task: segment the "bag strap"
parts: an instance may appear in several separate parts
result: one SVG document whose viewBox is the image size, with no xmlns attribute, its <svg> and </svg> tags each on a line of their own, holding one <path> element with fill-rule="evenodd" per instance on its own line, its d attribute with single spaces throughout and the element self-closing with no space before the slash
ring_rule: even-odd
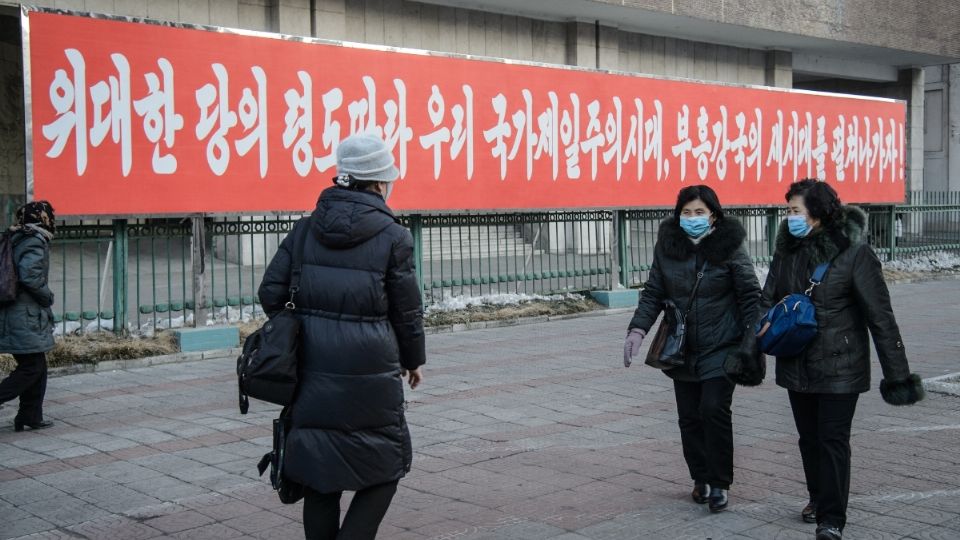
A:
<svg viewBox="0 0 960 540">
<path fill-rule="evenodd" d="M 284 308 L 295 309 L 294 298 L 298 291 L 302 272 L 302 262 L 309 224 L 309 217 L 305 217 L 298 221 L 293 230 L 293 244 L 291 271 L 291 278 L 289 288 L 290 297 Z"/>
<path fill-rule="evenodd" d="M 811 286 L 805 291 L 806 296 L 811 296 L 814 288 L 821 284 L 831 263 L 829 261 L 818 265 L 815 269 L 809 281 Z"/>
<path fill-rule="evenodd" d="M 687 308 L 684 313 L 685 319 L 689 314 L 692 309 L 695 297 L 696 297 L 698 289 L 704 275 L 707 264 L 705 260 L 697 274 L 697 278 L 691 293 Z"/>
</svg>

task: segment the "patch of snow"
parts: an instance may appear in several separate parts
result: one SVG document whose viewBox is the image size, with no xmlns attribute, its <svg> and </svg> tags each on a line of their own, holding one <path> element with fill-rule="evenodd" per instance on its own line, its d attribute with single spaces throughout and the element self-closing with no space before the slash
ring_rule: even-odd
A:
<svg viewBox="0 0 960 540">
<path fill-rule="evenodd" d="M 430 305 L 425 309 L 425 313 L 447 312 L 482 306 L 500 306 L 515 305 L 535 301 L 555 302 L 569 299 L 582 300 L 583 295 L 572 293 L 550 295 L 526 294 L 518 293 L 505 293 L 480 296 L 446 296 L 442 299 Z"/>
<path fill-rule="evenodd" d="M 78 335 L 82 327 L 81 323 L 77 321 L 64 321 L 55 324 L 53 330 L 53 336 L 58 337 L 68 335 Z"/>
<path fill-rule="evenodd" d="M 86 324 L 84 328 L 84 333 L 107 332 L 112 332 L 114 324 L 112 319 L 104 319 L 98 318 Z"/>
<path fill-rule="evenodd" d="M 890 270 L 908 272 L 939 272 L 955 270 L 960 270 L 960 254 L 939 251 L 906 259 L 900 259 L 883 263 L 884 267 Z"/>
</svg>

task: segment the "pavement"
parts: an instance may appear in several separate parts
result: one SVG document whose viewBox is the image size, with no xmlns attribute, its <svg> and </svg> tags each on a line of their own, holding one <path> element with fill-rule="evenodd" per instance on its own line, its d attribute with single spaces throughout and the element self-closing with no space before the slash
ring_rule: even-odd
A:
<svg viewBox="0 0 960 540">
<path fill-rule="evenodd" d="M 768 379 L 761 387 L 737 389 L 734 399 L 735 475 L 729 511 L 716 515 L 689 500 L 691 484 L 682 456 L 672 387 L 667 377 L 638 363 L 628 370 L 621 366 L 621 349 L 629 314 L 622 311 L 606 315 L 429 336 L 424 386 L 407 395 L 415 455 L 412 473 L 404 479 L 379 534 L 385 539 L 556 539 L 689 538 L 812 539 L 815 527 L 798 518 L 806 496 L 794 427 L 785 391 Z M 12 403 L 0 410 L 0 539 L 302 539 L 301 505 L 282 505 L 254 467 L 270 444 L 270 423 L 278 408 L 254 401 L 249 416 L 237 412 L 234 363 L 230 358 L 52 378 L 45 413 L 57 426 L 38 432 L 14 433 Z M 874 389 L 860 398 L 852 435 L 853 467 L 847 539 L 960 539 L 960 397 L 934 393 L 916 407 L 889 407 L 879 397 L 880 366 L 874 364 Z M 892 296 L 913 370 L 928 378 L 960 371 L 960 281 L 893 285 Z"/>
</svg>

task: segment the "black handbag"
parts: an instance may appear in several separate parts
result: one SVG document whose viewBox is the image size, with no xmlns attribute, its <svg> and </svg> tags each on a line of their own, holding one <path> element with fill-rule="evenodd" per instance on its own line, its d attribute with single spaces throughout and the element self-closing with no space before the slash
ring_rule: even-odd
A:
<svg viewBox="0 0 960 540">
<path fill-rule="evenodd" d="M 261 477 L 269 465 L 270 469 L 270 481 L 273 489 L 277 491 L 280 501 L 284 504 L 293 504 L 304 498 L 304 486 L 290 480 L 284 476 L 285 446 L 286 438 L 290 425 L 290 415 L 289 408 L 285 407 L 278 418 L 273 421 L 273 450 L 263 456 L 257 467 Z"/>
<path fill-rule="evenodd" d="M 271 403 L 286 406 L 292 403 L 298 380 L 301 320 L 296 314 L 295 296 L 299 289 L 304 244 L 309 226 L 304 217 L 294 228 L 294 247 L 291 266 L 291 278 L 289 288 L 290 297 L 283 310 L 269 319 L 262 327 L 247 337 L 237 363 L 240 413 L 245 415 L 248 411 L 250 397 Z"/>
<path fill-rule="evenodd" d="M 686 311 L 682 312 L 671 299 L 663 301 L 663 319 L 650 345 L 645 362 L 649 366 L 663 370 L 673 369 L 685 365 L 686 342 L 686 321 L 692 307 L 706 267 L 705 261 L 699 272 L 690 297 Z"/>
</svg>

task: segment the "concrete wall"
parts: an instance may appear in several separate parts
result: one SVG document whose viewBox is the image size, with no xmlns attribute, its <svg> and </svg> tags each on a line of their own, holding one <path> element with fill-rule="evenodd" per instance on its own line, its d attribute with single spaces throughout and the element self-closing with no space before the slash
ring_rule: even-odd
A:
<svg viewBox="0 0 960 540">
<path fill-rule="evenodd" d="M 727 0 L 588 0 L 593 4 L 631 7 L 668 14 L 819 38 L 833 39 L 839 42 L 857 43 L 911 51 L 952 56 L 960 56 L 960 3 L 955 0 L 926 0 L 915 2 L 894 0 Z"/>
</svg>

